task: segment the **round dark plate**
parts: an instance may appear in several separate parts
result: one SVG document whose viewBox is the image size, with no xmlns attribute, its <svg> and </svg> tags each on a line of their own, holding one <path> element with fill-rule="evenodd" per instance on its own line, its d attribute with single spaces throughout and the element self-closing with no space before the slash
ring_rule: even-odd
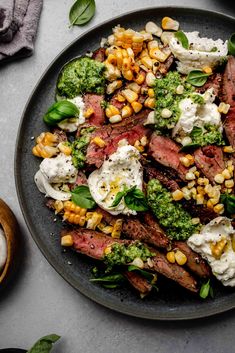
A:
<svg viewBox="0 0 235 353">
<path fill-rule="evenodd" d="M 214 300 L 202 300 L 168 281 L 159 284 L 160 292 L 152 295 L 142 301 L 132 289 L 108 290 L 88 281 L 91 276 L 90 270 L 94 266 L 94 262 L 86 257 L 69 251 L 63 252 L 60 245 L 59 235 L 62 227 L 61 220 L 54 221 L 55 215 L 45 207 L 45 198 L 36 188 L 33 179 L 39 165 L 39 160 L 30 153 L 35 142 L 30 137 L 37 136 L 47 129 L 42 120 L 43 115 L 54 99 L 56 79 L 62 66 L 73 57 L 98 48 L 101 38 L 109 35 L 115 25 L 120 24 L 125 27 L 138 29 L 143 28 L 146 22 L 151 20 L 160 23 L 162 17 L 167 16 L 173 17 L 179 21 L 183 30 L 188 31 L 198 30 L 204 36 L 226 40 L 234 32 L 235 24 L 234 18 L 217 13 L 197 9 L 174 7 L 162 7 L 160 8 L 149 8 L 129 13 L 106 22 L 88 31 L 61 52 L 44 73 L 33 92 L 27 104 L 21 121 L 17 139 L 15 159 L 15 172 L 16 184 L 19 200 L 24 217 L 30 231 L 36 243 L 49 262 L 63 278 L 82 293 L 91 299 L 111 309 L 130 315 L 145 318 L 167 320 L 179 320 L 196 318 L 208 316 L 228 310 L 235 307 L 235 292 L 216 284 Z"/>
<path fill-rule="evenodd" d="M 9 348 L 5 349 L 0 349 L 0 352 L 3 353 L 26 353 L 27 351 L 22 349 L 14 348 Z"/>
</svg>

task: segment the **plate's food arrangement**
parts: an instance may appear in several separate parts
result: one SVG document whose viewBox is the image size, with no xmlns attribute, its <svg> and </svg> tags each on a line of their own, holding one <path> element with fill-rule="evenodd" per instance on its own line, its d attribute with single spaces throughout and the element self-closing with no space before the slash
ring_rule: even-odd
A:
<svg viewBox="0 0 235 353">
<path fill-rule="evenodd" d="M 61 244 L 96 260 L 90 280 L 111 289 L 120 286 L 132 285 L 143 297 L 152 291 L 162 290 L 157 278 L 166 277 L 193 293 L 197 293 L 203 298 L 213 294 L 211 280 L 216 278 L 225 286 L 235 286 L 235 232 L 233 225 L 235 210 L 234 180 L 235 116 L 235 53 L 234 34 L 228 40 L 204 38 L 197 32 L 183 32 L 177 20 L 164 16 L 161 26 L 150 21 L 139 31 L 117 25 L 108 38 L 102 38 L 100 48 L 73 59 L 61 68 L 55 90 L 55 101 L 42 118 L 51 131 L 42 132 L 37 138 L 33 151 L 34 156 L 42 158 L 35 180 L 39 191 L 46 195 L 46 205 L 62 219 Z"/>
</svg>

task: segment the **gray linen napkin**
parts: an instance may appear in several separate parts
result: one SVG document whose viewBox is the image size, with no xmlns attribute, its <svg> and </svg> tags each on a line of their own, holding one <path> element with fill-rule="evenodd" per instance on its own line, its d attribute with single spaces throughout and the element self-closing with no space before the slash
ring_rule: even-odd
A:
<svg viewBox="0 0 235 353">
<path fill-rule="evenodd" d="M 0 61 L 4 61 L 18 57 L 28 56 L 32 54 L 34 47 L 34 41 L 42 7 L 43 0 L 0 0 Z"/>
</svg>

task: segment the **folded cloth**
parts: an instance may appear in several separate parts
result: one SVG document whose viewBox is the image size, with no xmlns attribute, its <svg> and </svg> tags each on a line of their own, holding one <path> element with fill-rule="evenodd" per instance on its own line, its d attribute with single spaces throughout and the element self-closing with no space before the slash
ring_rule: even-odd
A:
<svg viewBox="0 0 235 353">
<path fill-rule="evenodd" d="M 43 0 L 0 0 L 0 61 L 4 61 L 18 57 L 22 57 L 32 55 L 34 48 L 34 40 L 35 38 L 42 7 Z"/>
</svg>

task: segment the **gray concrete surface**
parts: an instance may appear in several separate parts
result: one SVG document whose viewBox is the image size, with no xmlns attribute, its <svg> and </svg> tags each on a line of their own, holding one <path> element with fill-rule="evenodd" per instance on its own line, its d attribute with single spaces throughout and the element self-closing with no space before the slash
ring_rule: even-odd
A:
<svg viewBox="0 0 235 353">
<path fill-rule="evenodd" d="M 220 11 L 235 16 L 235 10 L 229 0 L 184 0 L 180 2 L 171 0 L 137 0 L 133 1 L 121 0 L 96 0 L 97 6 L 97 12 L 95 18 L 86 27 L 69 29 L 67 15 L 73 0 L 44 0 L 44 7 L 41 19 L 36 46 L 35 54 L 31 57 L 22 61 L 14 62 L 0 68 L 0 197 L 4 199 L 14 211 L 20 223 L 24 238 L 25 253 L 24 260 L 21 265 L 21 270 L 12 287 L 0 297 L 0 348 L 9 347 L 29 347 L 38 337 L 54 332 L 63 336 L 53 352 L 60 353 L 88 353 L 92 352 L 101 353 L 120 353 L 124 352 L 135 353 L 167 353 L 171 352 L 180 353 L 188 352 L 197 353 L 231 353 L 234 349 L 235 339 L 234 335 L 235 321 L 235 312 L 230 312 L 212 318 L 190 322 L 175 323 L 151 322 L 124 316 L 111 311 L 92 302 L 76 291 L 61 278 L 47 262 L 33 241 L 25 225 L 17 199 L 14 182 L 13 164 L 16 135 L 21 114 L 28 97 L 40 76 L 54 57 L 70 42 L 88 28 L 112 17 L 130 10 L 155 5 L 171 5 L 192 6 Z"/>
</svg>

